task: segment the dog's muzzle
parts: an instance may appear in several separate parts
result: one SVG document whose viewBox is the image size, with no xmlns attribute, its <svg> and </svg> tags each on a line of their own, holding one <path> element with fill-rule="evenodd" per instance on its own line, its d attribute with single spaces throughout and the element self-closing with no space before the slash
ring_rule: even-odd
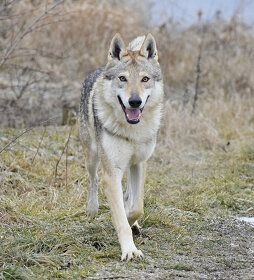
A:
<svg viewBox="0 0 254 280">
<path fill-rule="evenodd" d="M 126 119 L 128 123 L 132 124 L 136 124 L 140 121 L 141 115 L 143 108 L 139 108 L 140 104 L 141 106 L 142 101 L 140 97 L 130 97 L 129 99 L 129 103 L 132 108 L 126 108 L 123 103 L 119 95 L 118 98 L 118 99 L 121 106 L 125 114 Z"/>
</svg>

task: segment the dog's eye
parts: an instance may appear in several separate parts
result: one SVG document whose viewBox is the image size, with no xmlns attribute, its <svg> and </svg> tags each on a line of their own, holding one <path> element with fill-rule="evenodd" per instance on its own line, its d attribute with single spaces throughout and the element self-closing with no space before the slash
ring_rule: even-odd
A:
<svg viewBox="0 0 254 280">
<path fill-rule="evenodd" d="M 141 81 L 144 82 L 148 82 L 150 78 L 146 76 L 144 77 L 143 77 Z"/>
<path fill-rule="evenodd" d="M 128 80 L 123 76 L 119 76 L 119 80 L 123 82 L 126 82 Z"/>
</svg>

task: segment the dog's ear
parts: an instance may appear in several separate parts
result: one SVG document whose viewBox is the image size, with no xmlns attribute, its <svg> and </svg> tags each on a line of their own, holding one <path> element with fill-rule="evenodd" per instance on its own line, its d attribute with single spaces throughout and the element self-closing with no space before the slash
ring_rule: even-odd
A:
<svg viewBox="0 0 254 280">
<path fill-rule="evenodd" d="M 127 50 L 126 49 L 125 44 L 120 34 L 118 32 L 113 38 L 111 42 L 111 43 L 108 55 L 108 60 L 116 59 L 121 60 L 121 59 L 123 56 L 123 55 L 127 54 Z"/>
<path fill-rule="evenodd" d="M 146 37 L 142 45 L 140 50 L 140 54 L 144 56 L 149 59 L 156 59 L 154 60 L 158 61 L 158 54 L 156 46 L 156 43 L 154 38 L 149 32 Z"/>
</svg>

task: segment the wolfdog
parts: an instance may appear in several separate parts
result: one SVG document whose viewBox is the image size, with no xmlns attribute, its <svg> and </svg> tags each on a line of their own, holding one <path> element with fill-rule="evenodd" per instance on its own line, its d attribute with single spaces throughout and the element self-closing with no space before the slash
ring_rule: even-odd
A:
<svg viewBox="0 0 254 280">
<path fill-rule="evenodd" d="M 86 167 L 88 171 L 90 180 L 87 208 L 87 215 L 93 218 L 98 212 L 98 206 L 97 170 L 100 161 L 102 168 L 103 186 L 111 211 L 114 225 L 116 229 L 122 253 L 121 260 L 129 261 L 134 258 L 143 258 L 142 252 L 136 248 L 133 240 L 132 231 L 140 229 L 137 220 L 143 213 L 144 186 L 146 163 L 155 148 L 157 135 L 161 119 L 163 103 L 163 85 L 161 69 L 158 60 L 158 56 L 155 39 L 151 34 L 138 37 L 132 41 L 126 46 L 120 34 L 116 34 L 112 39 L 108 55 L 108 61 L 106 65 L 90 73 L 83 84 L 81 97 L 80 116 L 79 122 L 81 142 L 84 150 L 86 161 Z M 122 187 L 122 177 L 127 171 L 127 185 L 124 197 Z"/>
</svg>

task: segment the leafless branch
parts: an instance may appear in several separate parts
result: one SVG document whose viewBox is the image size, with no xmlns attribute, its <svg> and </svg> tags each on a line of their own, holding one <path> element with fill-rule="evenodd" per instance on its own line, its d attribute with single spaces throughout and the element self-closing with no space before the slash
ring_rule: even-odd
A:
<svg viewBox="0 0 254 280">
<path fill-rule="evenodd" d="M 41 69 L 34 68 L 26 66 L 24 66 L 16 64 L 9 63 L 7 64 L 6 65 L 6 66 L 11 68 L 20 69 L 32 72 L 36 72 L 48 75 L 52 75 L 53 73 L 52 71 L 48 71 Z"/>
<path fill-rule="evenodd" d="M 0 12 L 1 12 L 16 1 L 17 0 L 11 0 L 8 2 L 9 1 L 5 1 L 5 2 L 1 8 L 0 7 Z"/>
<path fill-rule="evenodd" d="M 17 47 L 18 45 L 23 39 L 26 35 L 33 31 L 33 27 L 43 18 L 51 11 L 59 5 L 63 3 L 66 0 L 60 0 L 58 1 L 47 9 L 39 16 L 32 21 L 19 36 L 15 39 L 13 43 L 7 51 L 0 63 L 0 67 L 7 61 L 9 57 L 14 51 Z"/>
</svg>

